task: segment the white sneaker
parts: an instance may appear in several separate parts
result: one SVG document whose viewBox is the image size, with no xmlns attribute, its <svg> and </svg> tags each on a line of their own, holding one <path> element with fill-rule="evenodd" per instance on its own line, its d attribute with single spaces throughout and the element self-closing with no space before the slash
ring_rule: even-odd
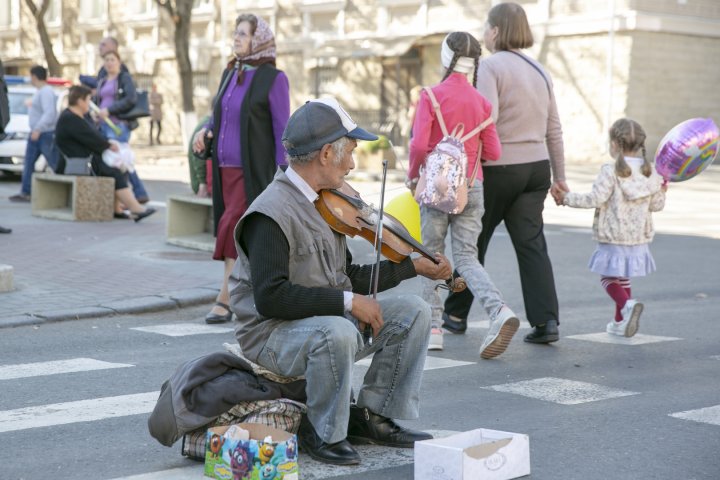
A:
<svg viewBox="0 0 720 480">
<path fill-rule="evenodd" d="M 612 335 L 625 337 L 625 325 L 620 326 L 622 322 L 618 322 L 612 319 L 606 326 L 606 333 Z"/>
<path fill-rule="evenodd" d="M 433 350 L 439 350 L 439 351 L 443 350 L 443 333 L 442 328 L 431 328 L 430 339 L 428 346 L 428 350 L 432 351 Z"/>
<path fill-rule="evenodd" d="M 484 359 L 490 359 L 498 356 L 504 352 L 509 344 L 512 338 L 519 328 L 519 320 L 509 307 L 503 306 L 496 318 L 492 321 L 488 332 L 480 348 L 480 356 Z"/>
<path fill-rule="evenodd" d="M 639 328 L 639 320 L 643 311 L 644 305 L 636 300 L 630 299 L 621 310 L 621 314 L 624 319 L 620 322 L 612 321 L 606 325 L 606 332 L 613 335 L 628 337 L 634 336 L 637 332 Z"/>
</svg>

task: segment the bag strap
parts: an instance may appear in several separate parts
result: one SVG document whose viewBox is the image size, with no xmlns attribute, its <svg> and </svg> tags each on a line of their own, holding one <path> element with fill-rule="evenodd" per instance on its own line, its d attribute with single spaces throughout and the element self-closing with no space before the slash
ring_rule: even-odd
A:
<svg viewBox="0 0 720 480">
<path fill-rule="evenodd" d="M 522 59 L 535 69 L 540 75 L 543 79 L 545 81 L 549 96 L 551 94 L 551 90 L 549 82 L 545 75 L 539 67 L 530 60 L 523 55 L 517 52 L 511 50 L 507 50 L 508 52 L 516 55 Z"/>
<path fill-rule="evenodd" d="M 444 136 L 448 136 L 449 134 L 441 111 L 440 106 L 430 87 L 425 87 L 422 89 L 426 91 L 430 99 L 437 117 L 442 132 Z"/>
</svg>

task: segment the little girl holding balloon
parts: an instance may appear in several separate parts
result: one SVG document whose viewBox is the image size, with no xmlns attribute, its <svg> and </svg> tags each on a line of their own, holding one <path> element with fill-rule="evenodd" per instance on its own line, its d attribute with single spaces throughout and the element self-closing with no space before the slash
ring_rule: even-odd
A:
<svg viewBox="0 0 720 480">
<path fill-rule="evenodd" d="M 596 208 L 593 225 L 593 238 L 599 243 L 589 262 L 590 270 L 601 275 L 601 284 L 616 304 L 615 317 L 606 325 L 606 333 L 631 338 L 638 330 L 643 304 L 632 298 L 630 278 L 647 275 L 655 271 L 655 263 L 649 249 L 654 233 L 652 213 L 664 209 L 666 184 L 646 155 L 645 143 L 646 135 L 642 127 L 634 120 L 623 118 L 616 121 L 609 130 L 610 153 L 616 162 L 603 165 L 589 193 L 562 192 L 558 204 L 579 208 Z"/>
</svg>

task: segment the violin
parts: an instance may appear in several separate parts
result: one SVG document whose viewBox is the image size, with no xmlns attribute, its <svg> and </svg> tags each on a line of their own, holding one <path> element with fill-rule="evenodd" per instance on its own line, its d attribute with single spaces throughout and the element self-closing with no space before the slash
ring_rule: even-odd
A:
<svg viewBox="0 0 720 480">
<path fill-rule="evenodd" d="M 378 227 L 379 212 L 372 206 L 365 203 L 358 192 L 345 181 L 339 189 L 324 189 L 319 192 L 319 196 L 315 203 L 315 207 L 333 231 L 352 237 L 360 236 L 374 245 Z M 383 211 L 382 232 L 380 251 L 384 257 L 394 263 L 399 263 L 411 254 L 417 252 L 437 265 L 440 261 L 419 242 L 413 238 L 403 224 L 394 217 Z M 442 287 L 457 292 L 464 290 L 467 286 L 461 277 L 447 279 Z"/>
</svg>

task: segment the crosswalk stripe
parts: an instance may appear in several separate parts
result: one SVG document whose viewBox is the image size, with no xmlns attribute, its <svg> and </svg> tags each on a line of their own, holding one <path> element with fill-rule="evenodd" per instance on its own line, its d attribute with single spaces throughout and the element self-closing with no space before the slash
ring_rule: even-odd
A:
<svg viewBox="0 0 720 480">
<path fill-rule="evenodd" d="M 130 364 L 112 363 L 97 360 L 89 358 L 76 358 L 72 359 L 32 363 L 0 366 L 0 380 L 5 380 L 32 377 L 50 375 L 98 370 L 131 367 L 135 366 Z"/>
<path fill-rule="evenodd" d="M 213 334 L 234 332 L 233 328 L 196 324 L 191 324 L 183 323 L 181 324 L 167 324 L 151 326 L 130 328 L 133 330 L 164 335 L 174 337 L 204 334 Z"/>
<path fill-rule="evenodd" d="M 467 365 L 475 364 L 475 362 L 458 361 L 439 357 L 427 356 L 425 361 L 424 370 L 427 371 L 437 369 L 448 368 Z M 368 357 L 356 362 L 356 365 L 364 367 L 369 367 L 372 361 L 372 357 Z"/>
<path fill-rule="evenodd" d="M 548 401 L 564 405 L 573 405 L 625 396 L 638 395 L 638 392 L 617 389 L 590 383 L 550 377 L 490 386 L 480 388 L 502 392 L 516 394 L 541 400 Z"/>
<path fill-rule="evenodd" d="M 101 398 L 36 406 L 4 411 L 0 411 L 0 433 L 34 428 L 102 420 L 112 418 L 148 413 L 152 411 L 159 396 L 159 392 L 147 392 L 145 393 Z"/>
<path fill-rule="evenodd" d="M 720 426 L 720 405 L 713 406 L 699 409 L 674 413 L 669 415 L 669 416 L 680 419 L 688 420 L 701 423 L 705 423 Z"/>
<path fill-rule="evenodd" d="M 632 337 L 623 337 L 615 335 L 611 335 L 605 332 L 600 333 L 584 334 L 566 336 L 565 338 L 569 338 L 589 341 L 601 343 L 631 345 L 639 345 L 680 340 L 682 338 L 637 334 Z"/>
</svg>

